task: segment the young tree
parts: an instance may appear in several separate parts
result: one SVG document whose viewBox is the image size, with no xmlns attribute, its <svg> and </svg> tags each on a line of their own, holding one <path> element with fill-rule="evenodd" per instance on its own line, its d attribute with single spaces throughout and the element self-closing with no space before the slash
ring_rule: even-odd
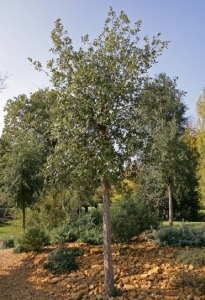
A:
<svg viewBox="0 0 205 300">
<path fill-rule="evenodd" d="M 109 188 L 111 184 L 123 178 L 125 171 L 125 164 L 129 162 L 131 157 L 139 148 L 142 142 L 141 129 L 141 123 L 143 119 L 140 103 L 140 96 L 148 69 L 157 62 L 157 58 L 169 42 L 159 40 L 159 34 L 150 41 L 148 37 L 144 36 L 144 46 L 138 46 L 141 21 L 136 22 L 134 28 L 129 27 L 130 21 L 125 13 L 121 12 L 118 17 L 111 7 L 103 29 L 103 33 L 90 44 L 88 34 L 81 39 L 89 46 L 84 50 L 81 48 L 76 52 L 72 45 L 72 41 L 64 30 L 59 18 L 56 22 L 56 26 L 52 33 L 52 38 L 54 45 L 51 50 L 56 57 L 50 60 L 48 64 L 52 77 L 52 82 L 59 92 L 58 105 L 55 109 L 55 121 L 53 125 L 53 136 L 57 141 L 55 152 L 49 159 L 48 169 L 55 178 L 63 175 L 70 176 L 74 174 L 76 182 L 80 178 L 87 180 L 89 174 L 100 179 L 102 188 L 103 200 L 103 223 L 104 247 L 105 291 L 107 296 L 114 296 L 115 292 L 111 248 L 111 234 L 109 204 L 110 200 Z M 34 62 L 36 69 L 41 70 L 42 66 L 39 62 Z"/>
</svg>

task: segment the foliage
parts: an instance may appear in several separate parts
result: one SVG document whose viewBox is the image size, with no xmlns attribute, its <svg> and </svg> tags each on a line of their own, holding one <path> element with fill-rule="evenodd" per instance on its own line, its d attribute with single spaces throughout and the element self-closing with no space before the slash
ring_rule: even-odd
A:
<svg viewBox="0 0 205 300">
<path fill-rule="evenodd" d="M 14 246 L 14 237 L 11 237 L 3 239 L 3 241 L 1 247 L 2 249 L 13 248 Z"/>
<path fill-rule="evenodd" d="M 164 132 L 159 133 L 159 139 L 155 145 L 155 148 L 159 143 L 160 147 L 160 161 L 158 156 L 155 162 L 156 149 L 153 149 L 152 164 L 145 168 L 141 173 L 140 179 L 141 185 L 139 185 L 139 193 L 155 213 L 157 213 L 159 219 L 164 220 L 168 219 L 169 209 L 167 187 L 165 181 L 172 182 L 173 216 L 174 220 L 179 220 L 198 221 L 199 197 L 197 190 L 198 184 L 196 174 L 198 158 L 198 155 L 196 147 L 196 137 L 192 128 L 188 126 L 178 141 L 172 140 L 167 134 L 164 138 Z M 167 148 L 166 138 L 171 142 L 171 146 Z M 173 146 L 175 148 L 172 154 L 171 154 Z M 172 181 L 171 178 L 171 173 L 172 175 Z"/>
<path fill-rule="evenodd" d="M 199 187 L 199 191 L 201 199 L 202 204 L 205 205 L 205 142 L 204 144 L 205 138 L 205 89 L 203 89 L 203 91 L 196 104 L 197 113 L 198 117 L 198 121 L 197 138 L 197 148 L 199 153 L 198 170 Z"/>
<path fill-rule="evenodd" d="M 117 202 L 112 204 L 111 209 L 111 214 L 112 236 L 114 241 L 118 243 L 130 243 L 133 237 L 137 237 L 144 231 L 153 227 L 155 228 L 158 227 L 157 217 L 152 213 L 146 204 L 140 201 L 135 200 L 131 198 L 123 198 Z"/>
<path fill-rule="evenodd" d="M 32 131 L 29 132 L 22 132 L 16 137 L 15 141 L 7 141 L 5 134 L 1 140 L 0 153 L 1 151 L 0 160 L 0 165 L 1 169 L 0 174 L 0 186 L 5 198 L 9 203 L 18 206 L 22 211 L 22 228 L 25 229 L 25 211 L 26 207 L 30 206 L 38 200 L 43 187 L 43 177 L 41 173 L 42 167 L 45 160 L 45 144 L 43 140 L 39 138 L 37 140 Z"/>
<path fill-rule="evenodd" d="M 87 243 L 93 245 L 102 245 L 103 243 L 103 231 L 102 226 L 95 226 L 90 228 L 88 227 L 84 229 L 84 230 L 80 232 L 80 235 L 78 241 L 80 242 Z"/>
<path fill-rule="evenodd" d="M 57 244 L 62 245 L 67 242 L 75 242 L 79 238 L 79 234 L 78 230 L 74 227 L 70 225 L 65 225 L 65 226 L 54 228 L 53 229 L 50 233 L 50 239 L 51 243 L 53 243 Z"/>
<path fill-rule="evenodd" d="M 187 265 L 191 264 L 191 265 L 199 267 L 203 265 L 205 265 L 205 254 L 204 250 L 200 249 L 194 249 L 192 250 L 184 250 L 176 252 L 175 253 L 176 261 L 183 264 Z"/>
<path fill-rule="evenodd" d="M 195 247 L 200 246 L 204 246 L 205 244 L 205 226 L 192 227 L 185 225 L 183 225 L 179 228 L 175 227 L 169 228 L 163 228 L 159 230 L 154 230 L 146 236 L 147 240 L 158 246 L 167 246 L 180 247 L 191 246 Z"/>
<path fill-rule="evenodd" d="M 6 73 L 4 74 L 1 70 L 0 75 L 0 93 L 3 92 L 1 91 L 7 87 L 7 85 L 5 85 L 4 81 L 5 83 L 5 81 L 8 77 L 9 76 L 8 73 Z"/>
<path fill-rule="evenodd" d="M 100 225 L 104 224 L 103 223 L 103 212 L 101 208 L 97 208 L 97 209 L 92 210 L 90 216 L 91 223 L 92 223 L 97 226 Z"/>
<path fill-rule="evenodd" d="M 44 230 L 43 230 L 39 227 L 33 227 L 27 229 L 26 233 L 25 233 L 21 235 L 15 240 L 15 244 L 17 245 L 20 244 L 24 245 L 27 250 L 30 251 L 40 251 L 44 248 L 43 247 L 49 244 L 49 238 L 46 234 Z"/>
<path fill-rule="evenodd" d="M 27 252 L 28 251 L 26 247 L 22 244 L 18 244 L 13 248 L 12 253 L 15 254 L 19 254 L 25 252 Z"/>
<path fill-rule="evenodd" d="M 70 273 L 68 272 L 74 271 L 78 269 L 77 262 L 76 264 L 75 257 L 81 255 L 82 255 L 78 248 L 58 248 L 54 250 L 48 255 L 47 260 L 48 262 L 44 264 L 44 268 L 49 270 L 55 273 L 61 273 L 65 272 Z"/>
</svg>

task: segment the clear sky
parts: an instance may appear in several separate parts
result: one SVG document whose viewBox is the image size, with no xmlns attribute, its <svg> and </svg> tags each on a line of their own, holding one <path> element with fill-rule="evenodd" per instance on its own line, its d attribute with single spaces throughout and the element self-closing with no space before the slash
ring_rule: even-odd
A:
<svg viewBox="0 0 205 300">
<path fill-rule="evenodd" d="M 168 48 L 159 59 L 159 63 L 151 70 L 151 75 L 156 74 L 163 71 L 172 78 L 178 76 L 178 88 L 188 92 L 184 100 L 189 109 L 186 115 L 196 116 L 195 108 L 196 102 L 205 84 L 205 0 L 0 0 L 0 71 L 7 72 L 12 75 L 7 80 L 8 87 L 0 95 L 0 133 L 3 126 L 3 109 L 7 100 L 23 93 L 29 95 L 29 93 L 50 85 L 48 78 L 42 73 L 38 73 L 26 58 L 30 57 L 41 62 L 45 65 L 51 56 L 49 50 L 52 45 L 50 36 L 51 32 L 54 28 L 54 23 L 57 18 L 61 18 L 64 28 L 67 29 L 75 47 L 81 46 L 81 36 L 88 33 L 91 39 L 97 37 L 102 31 L 104 23 L 111 5 L 118 14 L 122 10 L 127 14 L 131 22 L 142 20 L 141 36 L 149 35 L 150 37 L 158 32 L 162 32 L 161 39 L 171 41 Z"/>
</svg>

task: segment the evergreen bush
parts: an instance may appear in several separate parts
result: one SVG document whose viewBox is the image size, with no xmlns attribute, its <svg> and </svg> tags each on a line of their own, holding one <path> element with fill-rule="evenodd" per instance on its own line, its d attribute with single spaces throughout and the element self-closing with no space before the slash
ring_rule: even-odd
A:
<svg viewBox="0 0 205 300">
<path fill-rule="evenodd" d="M 45 263 L 43 267 L 55 273 L 58 273 L 69 272 L 77 270 L 78 268 L 75 258 L 76 258 L 76 256 L 82 255 L 82 254 L 78 248 L 58 248 L 54 250 L 48 255 L 47 260 L 48 262 Z"/>
<path fill-rule="evenodd" d="M 133 199 L 129 197 L 126 197 L 121 199 L 117 202 L 111 205 L 111 215 L 112 237 L 114 242 L 119 243 L 130 243 L 133 238 L 139 236 L 143 232 L 153 227 L 155 228 L 158 227 L 158 222 L 156 216 L 151 212 L 149 208 L 146 204 Z"/>
<path fill-rule="evenodd" d="M 87 226 L 84 230 L 80 232 L 80 236 L 78 240 L 80 242 L 87 243 L 93 245 L 102 245 L 103 243 L 103 231 L 102 226 L 95 226 L 91 227 L 91 228 Z"/>
<path fill-rule="evenodd" d="M 26 251 L 40 251 L 44 248 L 43 247 L 49 244 L 49 238 L 46 234 L 45 231 L 38 227 L 32 227 L 27 229 L 26 233 L 23 234 L 19 236 L 15 239 L 15 245 L 21 244 L 22 245 L 28 250 Z"/>
<path fill-rule="evenodd" d="M 159 230 L 154 230 L 146 236 L 147 240 L 151 242 L 153 245 L 160 246 L 171 246 L 175 247 L 196 246 L 205 246 L 205 226 L 191 227 L 186 225 L 182 225 L 182 226 L 178 228 L 176 227 L 163 228 Z"/>
<path fill-rule="evenodd" d="M 24 252 L 28 252 L 27 251 L 26 247 L 22 244 L 18 244 L 13 248 L 12 253 L 15 254 L 19 254 Z"/>
<path fill-rule="evenodd" d="M 14 237 L 8 237 L 10 238 L 5 238 L 2 243 L 1 248 L 4 249 L 13 248 L 14 246 Z"/>
</svg>

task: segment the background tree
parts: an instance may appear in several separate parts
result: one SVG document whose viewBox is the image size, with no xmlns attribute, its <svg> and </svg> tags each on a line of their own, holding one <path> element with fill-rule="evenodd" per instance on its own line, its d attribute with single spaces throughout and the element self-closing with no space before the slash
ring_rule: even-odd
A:
<svg viewBox="0 0 205 300">
<path fill-rule="evenodd" d="M 199 153 L 198 168 L 198 169 L 199 191 L 201 199 L 201 203 L 205 206 L 205 89 L 203 89 L 203 91 L 196 104 L 197 113 L 198 117 L 198 121 L 197 140 L 197 148 Z"/>
<path fill-rule="evenodd" d="M 5 74 L 2 72 L 0 72 L 0 92 L 3 92 L 1 91 L 7 87 L 7 84 L 6 86 L 5 81 L 8 77 L 8 73 L 5 73 Z"/>
<path fill-rule="evenodd" d="M 25 213 L 26 207 L 30 206 L 37 201 L 42 190 L 43 186 L 43 178 L 41 172 L 42 166 L 45 162 L 46 155 L 45 154 L 46 150 L 44 141 L 40 139 L 37 140 L 35 136 L 32 131 L 28 132 L 24 132 L 18 136 L 18 140 L 13 145 L 9 144 L 10 147 L 4 147 L 5 142 L 1 138 L 0 175 L 0 186 L 3 194 L 6 200 L 11 204 L 15 205 L 21 209 L 22 213 L 22 230 L 25 231 Z"/>
<path fill-rule="evenodd" d="M 115 295 L 113 268 L 112 264 L 110 214 L 109 210 L 110 200 L 109 189 L 111 184 L 124 177 L 125 169 L 125 164 L 130 162 L 131 156 L 140 148 L 142 141 L 141 131 L 142 113 L 140 106 L 140 96 L 148 69 L 152 66 L 167 44 L 159 39 L 159 34 L 150 41 L 146 35 L 144 39 L 144 44 L 141 48 L 137 45 L 139 41 L 140 21 L 136 22 L 133 30 L 129 25 L 130 21 L 125 13 L 121 12 L 118 18 L 111 7 L 103 32 L 93 43 L 89 43 L 86 51 L 81 48 L 77 51 L 73 50 L 72 41 L 64 30 L 60 20 L 56 20 L 56 26 L 52 33 L 52 38 L 54 46 L 51 50 L 56 57 L 48 62 L 48 66 L 52 75 L 52 81 L 59 93 L 59 100 L 58 105 L 55 109 L 55 121 L 53 129 L 53 137 L 58 141 L 54 153 L 49 160 L 49 168 L 55 177 L 63 173 L 69 175 L 74 172 L 76 181 L 80 178 L 87 180 L 90 173 L 101 181 L 103 200 L 103 223 L 104 245 L 105 291 L 108 296 Z M 41 70 L 42 65 L 38 62 L 34 62 L 37 69 Z M 84 43 L 88 42 L 88 34 L 81 39 Z"/>
</svg>

